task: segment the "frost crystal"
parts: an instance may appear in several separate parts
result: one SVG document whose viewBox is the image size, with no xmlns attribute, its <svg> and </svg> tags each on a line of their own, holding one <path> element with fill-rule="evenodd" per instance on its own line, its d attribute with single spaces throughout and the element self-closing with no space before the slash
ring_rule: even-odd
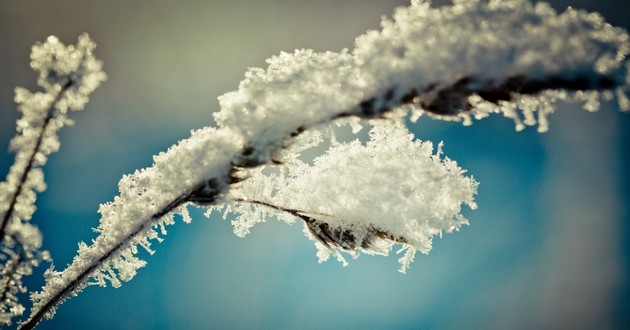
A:
<svg viewBox="0 0 630 330">
<path fill-rule="evenodd" d="M 471 178 L 464 176 L 465 171 L 449 158 L 441 159 L 441 143 L 436 155 L 432 153 L 433 148 L 430 142 L 414 141 L 413 135 L 397 124 L 375 122 L 368 141 L 365 145 L 356 140 L 350 143 L 341 143 L 329 149 L 326 154 L 316 158 L 313 165 L 299 161 L 283 165 L 280 173 L 267 175 L 260 171 L 252 171 L 249 178 L 233 188 L 227 199 L 232 201 L 230 208 L 239 215 L 234 223 L 236 233 L 241 236 L 247 233 L 252 225 L 271 215 L 278 215 L 291 221 L 297 218 L 303 219 L 306 233 L 316 241 L 321 261 L 327 259 L 330 250 L 340 259 L 339 249 L 355 256 L 359 250 L 370 254 L 387 254 L 394 243 L 399 243 L 408 251 L 401 260 L 403 272 L 407 267 L 415 251 L 428 253 L 431 248 L 431 237 L 442 232 L 452 232 L 468 222 L 460 213 L 462 203 L 476 209 L 473 199 L 478 184 Z"/>
<path fill-rule="evenodd" d="M 102 62 L 96 59 L 92 53 L 96 46 L 86 33 L 79 36 L 77 45 L 64 45 L 54 36 L 48 37 L 45 43 L 39 43 L 33 46 L 31 54 L 31 67 L 39 73 L 38 84 L 48 92 L 56 92 L 62 89 L 66 89 L 63 98 L 59 100 L 58 111 L 65 112 L 67 108 L 74 110 L 80 110 L 87 103 L 89 94 L 99 86 L 102 81 L 106 79 L 106 75 L 102 70 Z"/>
</svg>

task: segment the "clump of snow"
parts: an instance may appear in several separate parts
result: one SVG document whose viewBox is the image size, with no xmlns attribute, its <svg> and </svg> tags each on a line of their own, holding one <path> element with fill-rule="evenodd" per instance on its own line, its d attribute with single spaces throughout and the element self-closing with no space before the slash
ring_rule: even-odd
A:
<svg viewBox="0 0 630 330">
<path fill-rule="evenodd" d="M 272 154 L 290 134 L 329 119 L 351 114 L 367 117 L 378 117 L 404 104 L 408 104 L 439 119 L 462 120 L 468 125 L 471 118 L 482 118 L 492 113 L 503 112 L 515 121 L 518 131 L 526 125 L 540 124 L 540 131 L 547 131 L 546 118 L 553 103 L 559 100 L 584 100 L 582 93 L 574 97 L 573 91 L 592 90 L 592 95 L 586 102 L 586 109 L 593 110 L 597 108 L 593 99 L 600 96 L 600 91 L 618 89 L 618 100 L 625 109 L 625 95 L 628 91 L 627 58 L 630 48 L 627 32 L 606 23 L 599 15 L 569 8 L 566 12 L 558 14 L 546 3 L 533 4 L 523 0 L 499 1 L 454 1 L 454 6 L 432 8 L 429 1 L 413 1 L 411 6 L 397 9 L 392 19 L 383 19 L 381 31 L 370 31 L 357 38 L 354 49 L 350 51 L 317 53 L 310 50 L 298 50 L 293 53 L 283 53 L 268 60 L 268 69 L 253 68 L 249 70 L 237 90 L 220 96 L 221 111 L 213 114 L 218 125 L 238 129 L 253 150 L 250 157 L 257 163 L 269 161 Z M 570 90 L 549 98 L 548 90 Z"/>
<path fill-rule="evenodd" d="M 233 223 L 237 235 L 242 236 L 248 233 L 250 227 L 270 216 L 279 214 L 282 218 L 293 222 L 297 217 L 293 213 L 312 219 L 305 221 L 305 230 L 316 243 L 321 261 L 327 259 L 331 251 L 341 258 L 339 251 L 346 251 L 354 256 L 360 251 L 371 254 L 387 254 L 394 243 L 400 243 L 408 251 L 401 261 L 404 272 L 416 250 L 427 254 L 431 249 L 431 237 L 442 232 L 450 233 L 468 222 L 461 214 L 461 206 L 465 204 L 472 209 L 476 208 L 473 198 L 477 185 L 473 178 L 464 176 L 465 171 L 459 167 L 455 161 L 441 157 L 441 144 L 434 155 L 432 143 L 417 141 L 403 126 L 390 122 L 374 122 L 375 126 L 370 131 L 370 139 L 364 144 L 356 140 L 349 143 L 340 143 L 330 148 L 311 165 L 294 157 L 292 163 L 285 163 L 277 173 L 265 174 L 261 169 L 248 173 L 249 178 L 232 188 L 227 199 L 231 202 L 228 209 L 238 215 Z M 326 224 L 324 230 L 320 224 Z M 318 225 L 310 224 L 311 220 Z"/>
<path fill-rule="evenodd" d="M 243 136 L 254 151 L 251 156 L 252 160 L 258 163 L 269 161 L 271 152 L 278 149 L 286 138 L 301 127 L 305 128 L 316 123 L 325 122 L 342 110 L 352 108 L 364 95 L 363 86 L 356 81 L 356 73 L 352 55 L 346 51 L 339 53 L 330 52 L 318 53 L 311 50 L 296 50 L 293 54 L 282 53 L 267 60 L 268 69 L 252 68 L 247 72 L 237 91 L 230 92 L 219 97 L 221 111 L 215 113 L 214 118 L 219 126 L 232 128 Z"/>
<path fill-rule="evenodd" d="M 88 101 L 88 95 L 93 91 L 106 79 L 106 75 L 102 70 L 102 62 L 92 55 L 96 45 L 86 33 L 79 36 L 77 45 L 63 45 L 56 36 L 49 36 L 45 43 L 38 43 L 33 46 L 31 54 L 31 67 L 39 73 L 38 84 L 48 92 L 61 91 L 67 84 L 71 84 L 57 106 L 59 111 L 65 112 L 67 108 L 74 110 L 81 110 Z"/>
</svg>

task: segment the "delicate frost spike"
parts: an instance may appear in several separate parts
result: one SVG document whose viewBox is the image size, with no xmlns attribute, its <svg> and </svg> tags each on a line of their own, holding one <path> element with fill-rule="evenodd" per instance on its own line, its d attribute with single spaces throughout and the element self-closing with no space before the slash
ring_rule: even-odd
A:
<svg viewBox="0 0 630 330">
<path fill-rule="evenodd" d="M 241 236 L 249 232 L 250 227 L 271 215 L 292 219 L 302 219 L 310 237 L 317 242 L 318 249 L 329 249 L 342 261 L 338 251 L 350 252 L 353 256 L 359 251 L 370 254 L 388 254 L 393 243 L 400 243 L 409 251 L 401 260 L 404 272 L 413 258 L 413 251 L 428 253 L 431 248 L 431 237 L 443 231 L 449 233 L 468 223 L 460 213 L 462 203 L 476 209 L 473 197 L 476 192 L 477 183 L 452 161 L 447 158 L 441 159 L 441 143 L 436 154 L 432 154 L 432 143 L 413 141 L 413 135 L 397 124 L 376 122 L 370 133 L 370 139 L 364 146 L 357 141 L 339 144 L 328 150 L 326 154 L 315 159 L 314 165 L 299 163 L 284 166 L 284 171 L 279 174 L 264 175 L 262 171 L 250 171 L 250 178 L 238 184 L 230 191 L 228 198 L 237 217 L 234 223 L 237 235 Z M 322 251 L 317 253 L 321 260 L 327 258 L 328 252 Z"/>
<path fill-rule="evenodd" d="M 0 267 L 0 324 L 10 325 L 13 317 L 20 315 L 25 310 L 15 294 L 25 292 L 22 282 L 22 277 L 31 273 L 32 268 L 44 260 L 49 261 L 48 252 L 40 251 L 42 236 L 38 229 L 28 223 L 36 209 L 35 202 L 38 193 L 46 189 L 42 168 L 49 155 L 59 149 L 58 130 L 71 121 L 67 117 L 67 110 L 81 110 L 87 101 L 87 96 L 105 79 L 105 75 L 101 70 L 101 62 L 95 59 L 92 53 L 95 45 L 87 35 L 81 35 L 76 45 L 65 46 L 54 36 L 49 37 L 45 43 L 38 43 L 33 46 L 31 54 L 31 67 L 39 73 L 38 83 L 45 91 L 33 93 L 21 87 L 15 88 L 15 101 L 22 116 L 16 123 L 16 136 L 11 140 L 10 149 L 16 152 L 15 161 L 9 170 L 6 181 L 0 183 L 0 241 L 2 248 L 3 263 Z"/>
</svg>

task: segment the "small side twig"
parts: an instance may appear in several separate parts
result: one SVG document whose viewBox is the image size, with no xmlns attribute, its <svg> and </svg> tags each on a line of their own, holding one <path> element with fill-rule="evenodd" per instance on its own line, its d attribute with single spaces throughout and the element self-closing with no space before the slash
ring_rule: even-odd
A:
<svg viewBox="0 0 630 330">
<path fill-rule="evenodd" d="M 287 208 L 258 200 L 251 200 L 239 198 L 234 200 L 235 202 L 252 204 L 267 207 L 279 211 L 285 212 L 303 220 L 309 230 L 323 245 L 332 250 L 336 247 L 346 250 L 356 250 L 357 244 L 364 249 L 369 249 L 376 238 L 386 239 L 400 243 L 406 243 L 405 239 L 401 237 L 396 237 L 382 230 L 372 227 L 364 238 L 359 243 L 353 232 L 349 230 L 343 230 L 339 228 L 332 227 L 327 223 L 307 214 L 311 213 L 299 210 Z M 321 214 L 324 216 L 329 216 L 331 215 Z"/>
</svg>

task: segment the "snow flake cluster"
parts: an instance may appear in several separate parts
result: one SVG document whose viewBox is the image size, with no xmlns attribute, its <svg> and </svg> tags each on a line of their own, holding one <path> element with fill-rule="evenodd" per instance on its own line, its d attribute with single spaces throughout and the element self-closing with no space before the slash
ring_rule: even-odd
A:
<svg viewBox="0 0 630 330">
<path fill-rule="evenodd" d="M 355 258 L 359 251 L 370 254 L 388 254 L 395 243 L 400 243 L 407 252 L 401 260 L 403 271 L 407 268 L 416 251 L 428 253 L 431 248 L 431 237 L 442 232 L 450 233 L 468 222 L 460 213 L 463 203 L 475 210 L 476 206 L 473 200 L 477 185 L 473 178 L 463 176 L 464 172 L 455 161 L 441 158 L 441 143 L 435 155 L 431 142 L 414 141 L 412 134 L 399 124 L 375 121 L 368 142 L 363 144 L 358 140 L 333 146 L 323 155 L 315 159 L 313 165 L 293 157 L 287 158 L 292 162 L 281 165 L 278 173 L 266 175 L 264 168 L 248 172 L 249 178 L 232 188 L 227 198 L 230 202 L 227 210 L 238 215 L 234 223 L 235 233 L 240 236 L 245 235 L 253 225 L 275 215 L 291 222 L 298 218 L 303 218 L 306 234 L 315 240 L 319 251 L 320 260 L 326 260 L 332 252 L 345 263 L 339 251 L 349 252 Z"/>
<path fill-rule="evenodd" d="M 63 98 L 57 107 L 59 111 L 65 112 L 67 107 L 73 110 L 81 110 L 88 101 L 88 95 L 98 87 L 102 81 L 106 79 L 106 75 L 102 70 L 102 62 L 92 55 L 96 45 L 86 33 L 79 36 L 77 45 L 64 45 L 54 36 L 49 36 L 45 42 L 34 45 L 31 54 L 31 67 L 39 73 L 38 84 L 48 92 L 52 92 L 67 88 Z"/>
</svg>

